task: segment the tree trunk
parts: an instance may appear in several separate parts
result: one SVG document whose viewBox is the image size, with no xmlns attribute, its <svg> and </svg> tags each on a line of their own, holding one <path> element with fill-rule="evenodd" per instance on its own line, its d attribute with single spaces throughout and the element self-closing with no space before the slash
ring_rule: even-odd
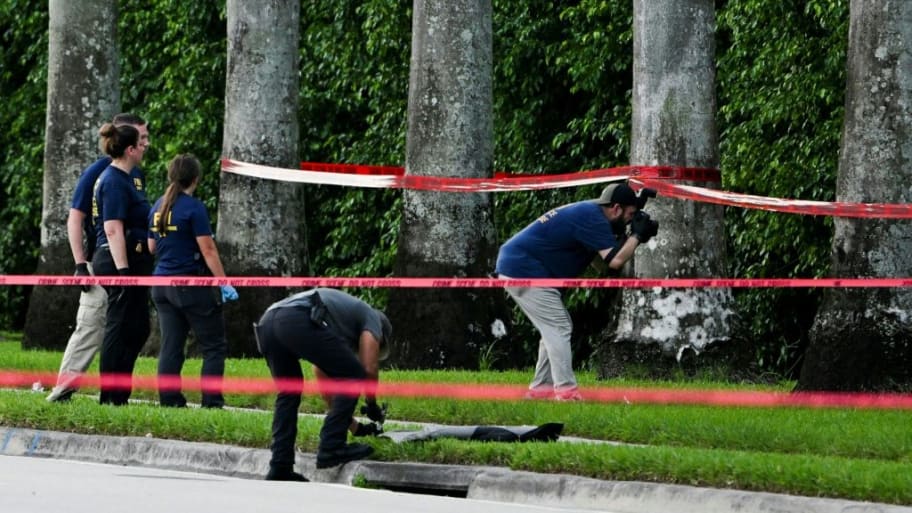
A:
<svg viewBox="0 0 912 513">
<path fill-rule="evenodd" d="M 851 4 L 845 117 L 837 183 L 837 201 L 859 202 L 912 203 L 912 153 L 909 149 L 912 121 L 912 4 L 905 0 L 853 0 Z M 798 383 L 799 390 L 907 390 L 912 384 L 912 291 L 907 288 L 889 289 L 827 289 L 811 333 L 811 339 Z M 836 218 L 832 255 L 832 275 L 839 277 L 908 277 L 912 271 L 912 226 L 908 221 Z"/>
<path fill-rule="evenodd" d="M 73 191 L 81 171 L 97 158 L 98 128 L 116 114 L 120 106 L 119 71 L 116 31 L 118 13 L 116 0 L 88 0 L 77 2 L 69 0 L 50 0 L 49 7 L 48 83 L 41 230 L 41 248 L 37 274 L 72 274 L 75 265 L 68 244 L 66 223 Z M 78 302 L 79 288 L 35 287 L 31 295 L 24 328 L 23 346 L 29 348 L 63 349 L 75 324 L 75 314 Z"/>
<path fill-rule="evenodd" d="M 228 57 L 226 82 L 223 156 L 232 159 L 285 168 L 297 167 L 299 163 L 298 148 L 299 30 L 300 2 L 293 0 L 252 1 L 227 0 Z M 288 276 L 306 274 L 307 260 L 304 244 L 304 198 L 302 185 L 222 174 L 216 240 L 228 276 Z M 251 325 L 271 303 L 285 296 L 287 290 L 278 288 L 239 288 L 239 300 L 224 307 L 231 355 L 257 355 Z"/>
<path fill-rule="evenodd" d="M 467 177 L 491 177 L 493 168 L 492 9 L 491 0 L 414 0 L 408 115 L 406 172 L 413 175 Z M 394 289 L 390 294 L 388 312 L 394 327 L 395 352 L 390 357 L 400 367 L 477 367 L 480 351 L 490 349 L 508 324 L 509 315 L 503 291 L 494 289 L 447 289 Z M 493 271 L 497 248 L 493 219 L 493 198 L 488 194 L 405 191 L 395 271 L 398 276 L 433 276 L 478 277 Z"/>
<path fill-rule="evenodd" d="M 713 0 L 634 0 L 634 77 L 631 163 L 637 165 L 673 165 L 697 167 L 717 167 L 719 162 L 716 124 L 715 71 L 715 13 Z M 687 352 L 702 353 L 711 343 L 730 340 L 734 298 L 728 289 L 628 289 L 623 291 L 621 313 L 613 340 L 608 340 L 600 351 L 602 378 L 623 369 L 623 362 L 647 363 L 660 368 L 675 364 Z M 717 277 L 725 275 L 725 244 L 722 207 L 658 197 L 648 203 L 645 210 L 661 224 L 658 236 L 637 251 L 634 263 L 635 275 L 645 277 Z M 691 185 L 718 187 L 716 183 L 686 182 Z"/>
</svg>

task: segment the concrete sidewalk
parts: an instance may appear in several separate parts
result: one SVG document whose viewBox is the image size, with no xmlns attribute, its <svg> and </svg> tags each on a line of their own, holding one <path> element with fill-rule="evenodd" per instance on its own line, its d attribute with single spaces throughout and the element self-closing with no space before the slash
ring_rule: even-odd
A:
<svg viewBox="0 0 912 513">
<path fill-rule="evenodd" d="M 533 504 L 542 506 L 586 508 L 617 513 L 744 513 L 748 512 L 769 513 L 912 513 L 912 508 L 841 500 L 808 498 L 784 495 L 637 482 L 605 481 L 574 476 L 512 471 L 506 468 L 360 461 L 332 469 L 316 470 L 314 454 L 298 453 L 298 470 L 313 481 L 364 485 L 411 492 L 440 494 L 495 501 Z M 268 468 L 270 451 L 207 443 L 194 443 L 153 438 L 100 436 L 22 429 L 0 426 L 0 455 L 44 457 L 161 468 L 262 479 Z"/>
</svg>

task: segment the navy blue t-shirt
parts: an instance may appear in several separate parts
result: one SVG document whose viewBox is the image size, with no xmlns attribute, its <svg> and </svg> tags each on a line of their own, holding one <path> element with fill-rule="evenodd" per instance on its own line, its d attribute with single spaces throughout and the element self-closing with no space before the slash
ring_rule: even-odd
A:
<svg viewBox="0 0 912 513">
<path fill-rule="evenodd" d="M 104 229 L 104 221 L 119 220 L 124 223 L 124 232 L 128 249 L 138 242 L 145 246 L 148 233 L 147 219 L 150 207 L 145 195 L 143 179 L 129 175 L 110 164 L 102 173 L 94 186 L 93 221 L 95 226 L 96 242 L 99 247 L 108 242 Z"/>
<path fill-rule="evenodd" d="M 86 238 L 89 243 L 89 259 L 95 246 L 96 236 L 92 209 L 95 184 L 101 174 L 110 164 L 112 160 L 109 156 L 101 156 L 94 162 L 84 169 L 78 179 L 70 207 L 84 213 L 86 217 L 83 222 L 83 227 Z M 131 171 L 131 177 L 137 190 L 145 194 L 145 178 L 140 168 L 134 167 Z"/>
<path fill-rule="evenodd" d="M 611 224 L 602 211 L 602 207 L 593 202 L 587 201 L 566 205 L 550 211 L 537 219 L 502 245 L 498 254 L 496 272 L 512 278 L 572 278 L 581 275 L 600 250 L 613 248 L 617 243 Z"/>
<path fill-rule="evenodd" d="M 158 260 L 153 275 L 199 275 L 201 270 L 206 269 L 206 263 L 201 257 L 201 252 L 195 237 L 212 235 L 208 214 L 204 205 L 200 200 L 181 192 L 173 204 L 169 213 L 166 234 L 158 233 L 157 222 L 163 198 L 158 199 L 150 212 L 148 219 L 149 235 L 155 239 L 155 247 Z"/>
</svg>

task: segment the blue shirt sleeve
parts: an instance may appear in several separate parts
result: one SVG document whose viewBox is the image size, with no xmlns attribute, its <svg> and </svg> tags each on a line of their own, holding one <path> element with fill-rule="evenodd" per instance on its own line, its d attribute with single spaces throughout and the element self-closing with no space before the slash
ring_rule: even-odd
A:
<svg viewBox="0 0 912 513">
<path fill-rule="evenodd" d="M 129 190 L 124 187 L 125 182 L 122 180 L 113 179 L 105 182 L 105 188 L 102 192 L 104 196 L 104 206 L 102 214 L 102 221 L 117 220 L 125 221 L 128 218 L 131 194 Z"/>
<path fill-rule="evenodd" d="M 196 237 L 203 236 L 212 235 L 211 226 L 209 220 L 207 211 L 204 204 L 200 200 L 195 200 L 193 209 L 190 215 L 190 222 L 193 232 Z"/>
<path fill-rule="evenodd" d="M 108 166 L 111 162 L 111 157 L 103 156 L 83 170 L 77 182 L 74 192 L 71 204 L 71 208 L 76 209 L 90 216 L 92 211 L 92 203 L 95 184 L 101 174 Z"/>
</svg>

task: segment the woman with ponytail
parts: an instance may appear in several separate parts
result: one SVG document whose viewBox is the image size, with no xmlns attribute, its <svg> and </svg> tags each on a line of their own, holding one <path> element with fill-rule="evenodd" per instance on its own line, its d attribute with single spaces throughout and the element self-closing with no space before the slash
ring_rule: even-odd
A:
<svg viewBox="0 0 912 513">
<path fill-rule="evenodd" d="M 187 401 L 181 391 L 180 375 L 185 358 L 185 347 L 188 331 L 193 331 L 203 357 L 201 373 L 202 383 L 202 407 L 221 408 L 224 404 L 221 386 L 227 349 L 222 306 L 224 301 L 237 299 L 237 292 L 229 284 L 220 288 L 181 286 L 156 286 L 152 288 L 152 298 L 158 312 L 161 332 L 161 348 L 158 366 L 160 405 L 183 408 Z M 200 181 L 201 167 L 199 161 L 191 155 L 182 154 L 175 157 L 168 164 L 169 185 L 164 195 L 156 201 L 148 218 L 149 233 L 148 246 L 157 258 L 154 276 L 205 276 L 226 277 L 213 236 L 205 204 L 192 196 Z"/>
</svg>

